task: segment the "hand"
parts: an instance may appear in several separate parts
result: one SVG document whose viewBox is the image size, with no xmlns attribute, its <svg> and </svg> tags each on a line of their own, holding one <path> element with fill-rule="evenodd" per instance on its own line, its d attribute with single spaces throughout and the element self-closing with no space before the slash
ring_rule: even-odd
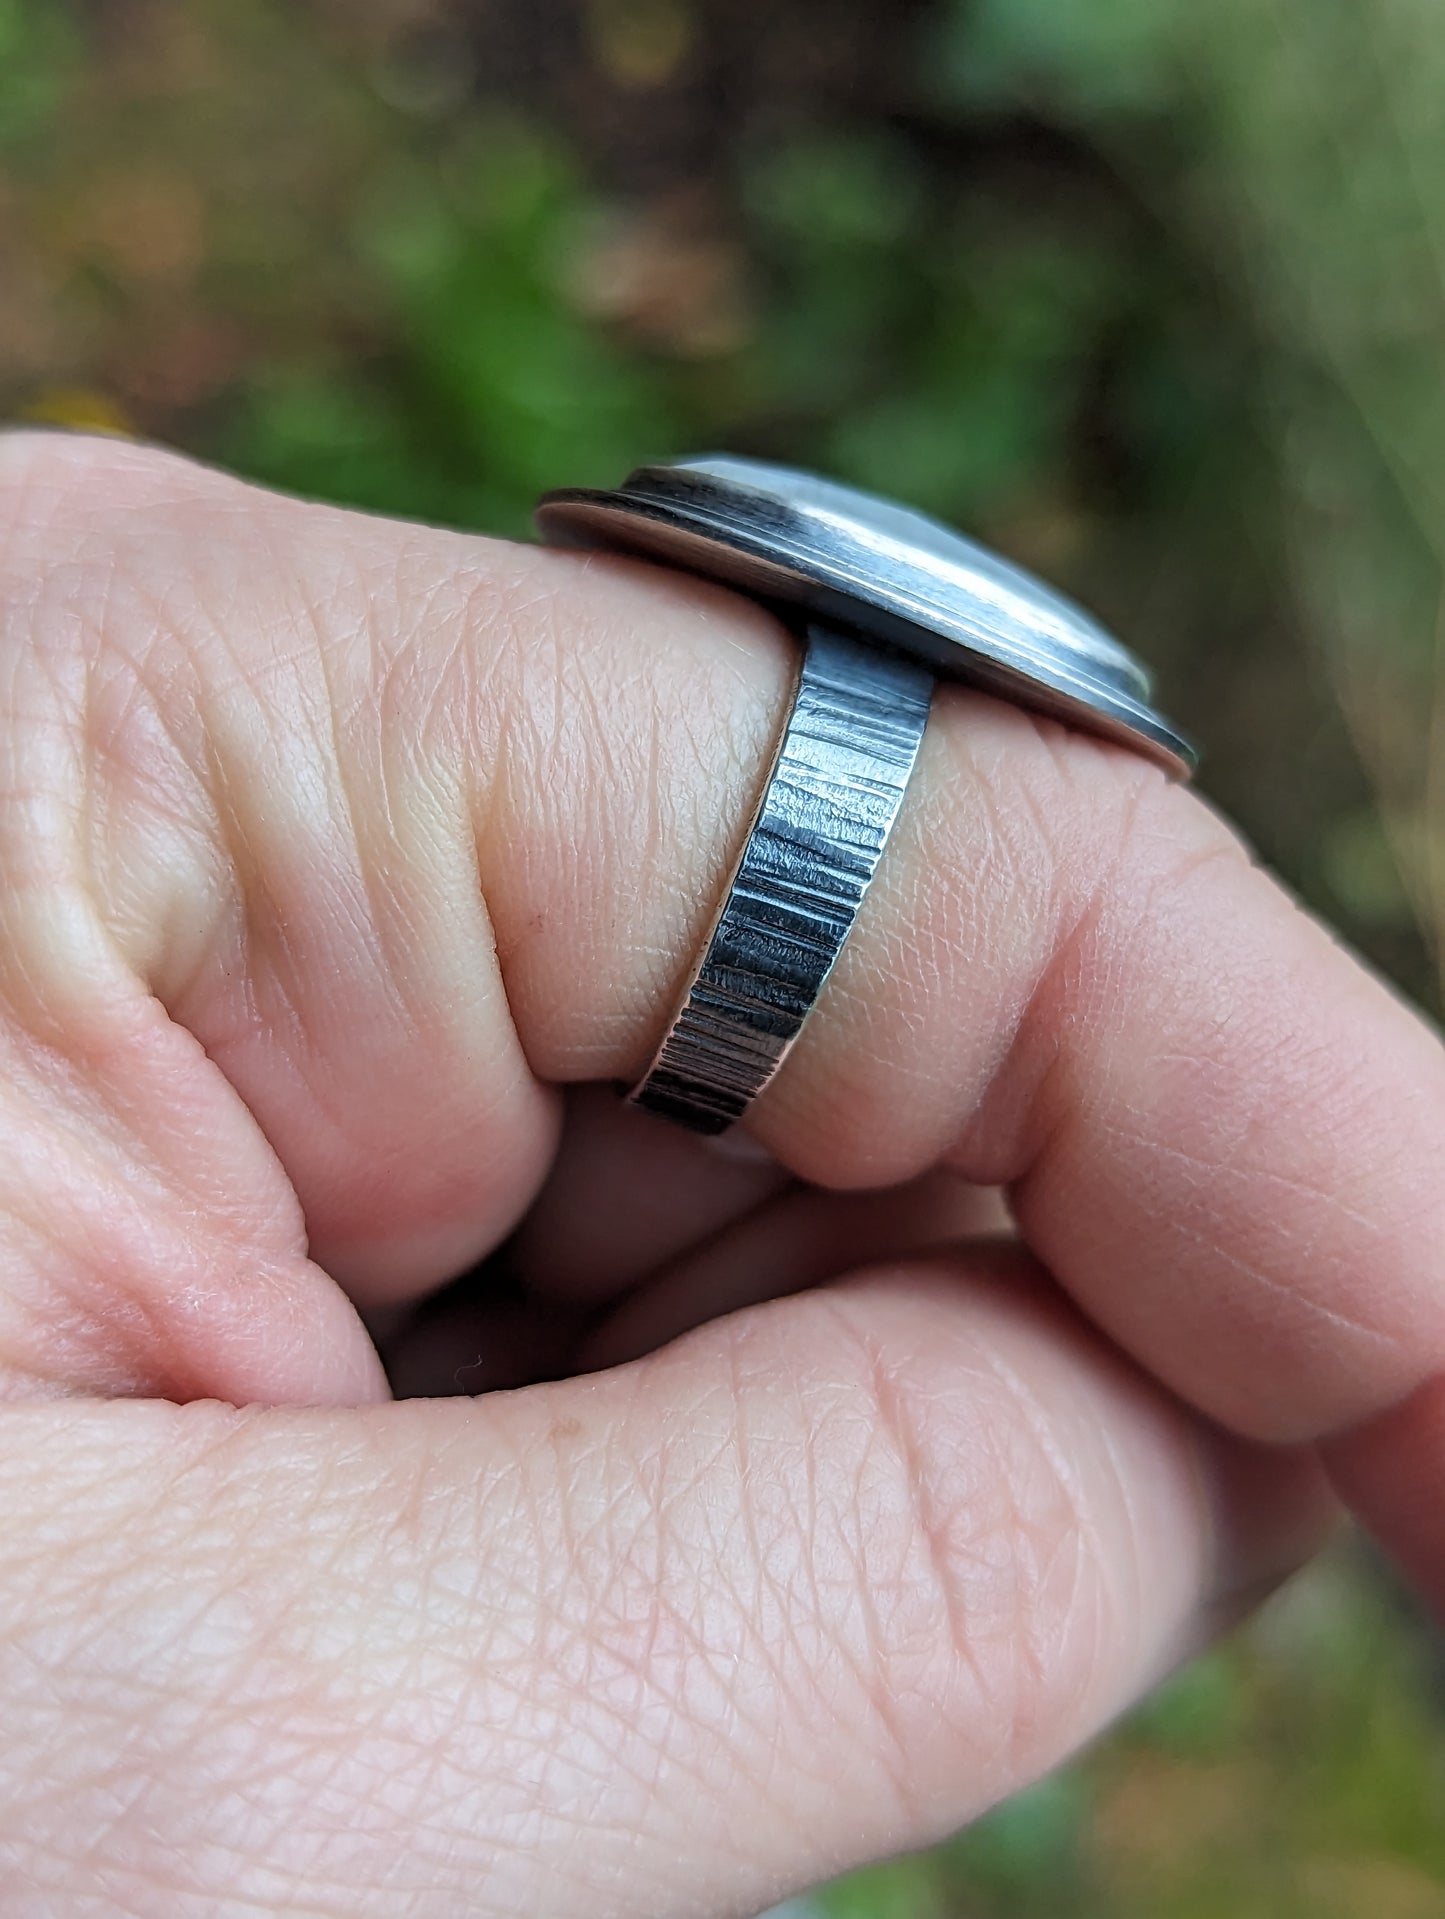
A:
<svg viewBox="0 0 1445 1919">
<path fill-rule="evenodd" d="M 900 828 L 817 1016 L 748 1122 L 756 1156 L 719 1153 L 582 1089 L 641 1071 L 704 931 L 786 702 L 791 646 L 761 610 L 674 574 L 459 537 L 286 502 L 147 450 L 31 434 L 0 441 L 0 1368 L 1 1856 L 5 1914 L 740 1915 L 867 1856 L 928 1842 L 1054 1763 L 1309 1554 L 1343 1493 L 1439 1601 L 1445 1594 L 1445 1066 L 1434 1038 L 1261 875 L 1206 807 L 1136 758 L 956 687 L 941 690 Z M 409 1320 L 405 1309 L 499 1244 L 521 1222 L 512 1287 Z M 395 1376 L 443 1392 L 572 1366 L 610 1369 L 490 1396 L 393 1402 L 367 1325 L 393 1329 Z"/>
</svg>

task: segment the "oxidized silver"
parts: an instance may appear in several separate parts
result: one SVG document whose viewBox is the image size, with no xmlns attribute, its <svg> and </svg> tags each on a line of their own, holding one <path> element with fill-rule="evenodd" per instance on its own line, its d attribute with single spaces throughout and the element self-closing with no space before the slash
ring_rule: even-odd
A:
<svg viewBox="0 0 1445 1919">
<path fill-rule="evenodd" d="M 817 626 L 809 629 L 794 703 L 770 777 L 711 938 L 674 1022 L 633 1098 L 636 1103 L 702 1132 L 720 1132 L 736 1120 L 772 1076 L 811 1010 L 848 934 L 898 813 L 925 729 L 934 678 L 918 664 Z"/>
<path fill-rule="evenodd" d="M 611 548 L 659 559 L 740 588 L 806 628 L 807 643 L 794 706 L 746 844 L 699 965 L 650 1069 L 631 1098 L 700 1132 L 724 1131 L 772 1077 L 815 1001 L 849 931 L 897 814 L 925 726 L 934 676 L 956 678 L 1143 752 L 1179 777 L 1193 770 L 1193 750 L 1152 707 L 1150 679 L 1132 655 L 1077 607 L 1024 572 L 919 513 L 804 473 L 755 461 L 718 457 L 637 469 L 618 491 L 566 490 L 545 495 L 536 512 L 542 535 L 552 543 Z"/>
</svg>

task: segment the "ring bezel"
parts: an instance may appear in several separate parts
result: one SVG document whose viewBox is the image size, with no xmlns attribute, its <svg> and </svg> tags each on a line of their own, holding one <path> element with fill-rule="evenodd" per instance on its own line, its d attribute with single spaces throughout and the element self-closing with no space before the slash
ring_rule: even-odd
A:
<svg viewBox="0 0 1445 1919">
<path fill-rule="evenodd" d="M 853 489 L 761 461 L 714 457 L 637 468 L 616 490 L 564 489 L 543 495 L 535 518 L 549 544 L 616 550 L 663 561 L 734 587 L 787 611 L 800 610 L 920 659 L 941 677 L 957 679 L 1142 751 L 1177 777 L 1188 777 L 1197 762 L 1193 748 L 1150 704 L 1151 680 L 1134 657 L 1077 606 L 1027 573 L 920 513 Z"/>
</svg>

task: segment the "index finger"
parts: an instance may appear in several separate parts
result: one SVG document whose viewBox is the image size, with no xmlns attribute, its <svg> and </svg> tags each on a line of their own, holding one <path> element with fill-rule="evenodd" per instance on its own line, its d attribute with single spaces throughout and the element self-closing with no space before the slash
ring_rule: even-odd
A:
<svg viewBox="0 0 1445 1919">
<path fill-rule="evenodd" d="M 979 1183 L 1010 1185 L 1022 1233 L 1060 1281 L 1116 1339 L 1205 1412 L 1255 1439 L 1303 1442 L 1343 1432 L 1411 1393 L 1444 1359 L 1445 1057 L 1435 1037 L 1253 864 L 1237 837 L 1199 800 L 1140 759 L 980 694 L 940 687 L 914 783 L 878 880 L 813 1019 L 748 1124 L 787 1166 L 827 1186 L 896 1183 L 942 1160 Z M 607 1056 L 586 1068 L 630 1079 L 644 1066 L 690 962 L 763 766 L 753 742 L 779 722 L 773 645 L 745 613 L 710 641 L 738 660 L 737 717 L 704 733 L 695 696 L 694 647 L 663 626 L 676 579 L 533 558 L 527 576 L 546 597 L 548 629 L 566 637 L 564 676 L 595 688 L 637 687 L 628 703 L 599 713 L 585 750 L 567 757 L 567 819 L 544 847 L 530 805 L 500 819 L 490 896 L 501 925 L 520 923 L 555 876 L 595 878 L 579 916 L 590 940 L 629 872 L 643 880 L 600 969 L 627 1004 Z M 508 976 L 513 1006 L 534 1006 L 555 1046 L 551 1071 L 577 1070 L 568 1045 L 590 1045 L 593 1027 L 567 979 L 567 918 L 549 911 Z M 600 775 L 619 741 L 651 738 L 657 770 L 642 814 Z M 561 789 L 551 748 L 516 765 L 508 780 L 519 796 Z M 554 681 L 524 646 L 517 694 L 529 714 Z M 749 742 L 741 796 L 733 742 Z M 658 820 L 694 822 L 668 839 Z"/>
</svg>

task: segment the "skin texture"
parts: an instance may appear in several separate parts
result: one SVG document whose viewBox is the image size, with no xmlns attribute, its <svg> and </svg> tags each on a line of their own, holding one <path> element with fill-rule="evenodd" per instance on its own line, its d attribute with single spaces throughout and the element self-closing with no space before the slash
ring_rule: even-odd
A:
<svg viewBox="0 0 1445 1919">
<path fill-rule="evenodd" d="M 0 1912 L 21 1915 L 740 1915 L 864 1858 L 929 1841 L 1048 1768 L 1308 1556 L 1344 1493 L 1440 1603 L 1445 1590 L 1437 1489 L 1445 1458 L 1445 1063 L 1435 1038 L 1293 907 L 1200 801 L 1131 756 L 957 688 L 941 690 L 903 817 L 837 972 L 785 1069 L 723 1152 L 620 1108 L 604 1086 L 644 1067 L 714 907 L 788 700 L 792 644 L 762 611 L 676 575 L 395 525 L 277 499 L 149 449 L 51 435 L 0 437 L 0 1458 Z M 438 1290 L 504 1244 L 484 1276 Z"/>
</svg>

